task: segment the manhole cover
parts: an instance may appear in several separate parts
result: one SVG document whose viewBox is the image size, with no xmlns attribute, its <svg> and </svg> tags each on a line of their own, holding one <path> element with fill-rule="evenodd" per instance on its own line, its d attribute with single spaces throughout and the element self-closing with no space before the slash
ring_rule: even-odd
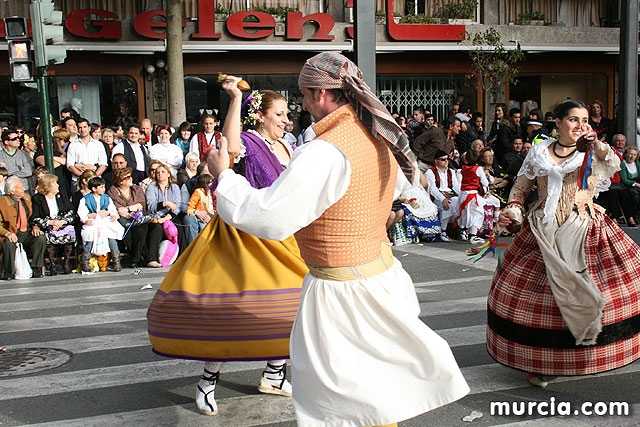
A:
<svg viewBox="0 0 640 427">
<path fill-rule="evenodd" d="M 63 365 L 69 362 L 73 357 L 72 353 L 64 350 L 49 348 L 23 348 L 21 349 L 11 349 L 0 353 L 0 377 L 17 376 L 39 372 L 55 368 Z"/>
</svg>

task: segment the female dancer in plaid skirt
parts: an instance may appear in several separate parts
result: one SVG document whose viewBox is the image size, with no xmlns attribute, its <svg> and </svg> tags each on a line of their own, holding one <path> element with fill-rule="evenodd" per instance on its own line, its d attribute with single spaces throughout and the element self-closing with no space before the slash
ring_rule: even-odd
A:
<svg viewBox="0 0 640 427">
<path fill-rule="evenodd" d="M 640 248 L 592 202 L 598 181 L 612 176 L 619 168 L 619 159 L 608 145 L 598 141 L 588 122 L 588 110 L 583 103 L 569 100 L 558 106 L 559 139 L 542 142 L 533 147 L 524 162 L 510 196 L 508 206 L 500 216 L 499 224 L 513 231 L 521 229 L 506 253 L 500 270 L 495 275 L 488 300 L 487 347 L 492 357 L 502 364 L 531 373 L 529 379 L 533 384 L 545 387 L 548 381 L 543 375 L 582 375 L 606 371 L 629 364 L 639 357 L 640 343 L 640 305 L 637 300 L 640 284 Z M 535 183 L 538 188 L 539 198 L 525 215 L 523 204 Z M 590 142 L 585 149 L 578 141 L 582 135 Z M 584 152 L 590 145 L 593 153 Z"/>
</svg>

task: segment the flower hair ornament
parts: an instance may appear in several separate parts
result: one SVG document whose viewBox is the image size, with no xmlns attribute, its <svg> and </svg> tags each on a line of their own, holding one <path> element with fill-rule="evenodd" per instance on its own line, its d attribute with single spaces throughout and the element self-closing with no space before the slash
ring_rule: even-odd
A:
<svg viewBox="0 0 640 427">
<path fill-rule="evenodd" d="M 262 100 L 262 96 L 257 90 L 253 90 L 250 95 L 246 98 L 241 107 L 241 115 L 243 119 L 243 125 L 249 128 L 255 129 L 258 123 L 259 119 L 259 113 L 261 105 Z"/>
</svg>

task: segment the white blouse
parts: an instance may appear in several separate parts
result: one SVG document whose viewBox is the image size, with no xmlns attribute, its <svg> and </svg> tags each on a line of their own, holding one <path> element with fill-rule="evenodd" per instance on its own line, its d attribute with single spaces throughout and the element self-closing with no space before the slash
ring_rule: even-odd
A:
<svg viewBox="0 0 640 427">
<path fill-rule="evenodd" d="M 49 216 L 50 218 L 54 218 L 59 214 L 59 210 L 55 196 L 53 197 L 55 198 L 50 199 L 45 196 L 46 201 L 49 209 Z"/>
</svg>

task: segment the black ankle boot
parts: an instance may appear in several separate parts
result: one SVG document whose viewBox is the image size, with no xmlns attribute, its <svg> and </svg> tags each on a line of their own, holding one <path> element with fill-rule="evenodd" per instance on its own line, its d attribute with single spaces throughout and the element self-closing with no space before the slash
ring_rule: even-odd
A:
<svg viewBox="0 0 640 427">
<path fill-rule="evenodd" d="M 120 251 L 112 251 L 111 253 L 112 257 L 113 269 L 114 272 L 118 272 L 122 270 L 121 261 L 121 255 Z"/>
<path fill-rule="evenodd" d="M 89 262 L 92 256 L 92 254 L 91 253 L 83 252 L 82 256 L 81 267 L 83 272 L 91 272 L 91 273 L 95 270 L 90 266 Z"/>
</svg>

